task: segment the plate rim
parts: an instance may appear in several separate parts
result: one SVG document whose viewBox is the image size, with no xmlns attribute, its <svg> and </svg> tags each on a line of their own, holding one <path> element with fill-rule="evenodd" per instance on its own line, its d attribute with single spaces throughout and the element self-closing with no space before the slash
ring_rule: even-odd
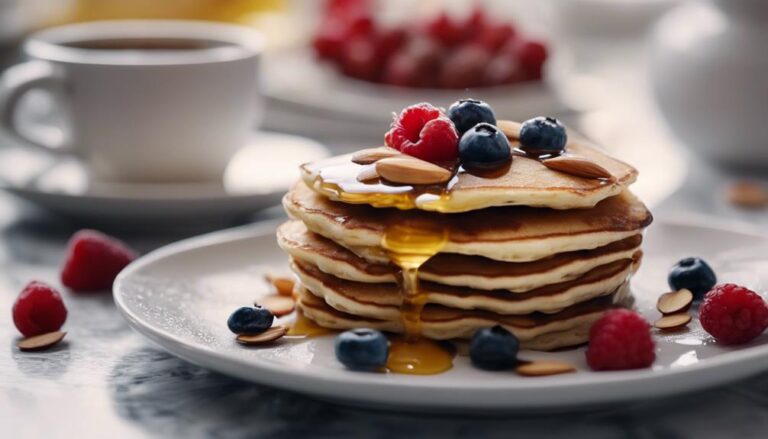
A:
<svg viewBox="0 0 768 439">
<path fill-rule="evenodd" d="M 259 190 L 240 193 L 236 192 L 229 193 L 223 192 L 218 193 L 208 190 L 203 194 L 199 195 L 183 193 L 179 191 L 173 195 L 166 195 L 154 197 L 143 197 L 137 194 L 161 187 L 167 188 L 172 187 L 186 191 L 191 188 L 209 188 L 217 185 L 221 182 L 183 182 L 161 183 L 113 183 L 136 193 L 122 193 L 107 194 L 103 193 L 86 193 L 78 194 L 39 189 L 22 184 L 16 184 L 0 175 L 0 189 L 14 195 L 25 199 L 37 197 L 42 198 L 66 200 L 75 200 L 83 202 L 112 203 L 145 203 L 161 205 L 167 203 L 187 204 L 225 202 L 245 202 L 249 201 L 278 199 L 287 191 L 291 184 L 271 190 Z M 264 136 L 268 138 L 297 138 L 323 150 L 326 157 L 330 155 L 331 151 L 327 145 L 313 138 L 297 134 L 285 133 L 257 128 L 250 131 L 250 139 L 254 139 L 258 136 Z M 53 165 L 59 166 L 60 160 Z M 247 144 L 240 149 L 248 148 Z M 0 141 L 0 147 L 4 146 Z"/>
<path fill-rule="evenodd" d="M 471 408 L 483 410 L 487 409 L 516 410 L 524 407 L 529 409 L 571 406 L 581 404 L 606 404 L 682 393 L 716 386 L 755 374 L 768 369 L 768 365 L 754 367 L 761 362 L 754 360 L 768 357 L 768 345 L 737 349 L 682 368 L 646 369 L 602 373 L 598 382 L 588 380 L 573 382 L 563 376 L 557 376 L 525 381 L 515 380 L 515 386 L 500 386 L 498 380 L 480 384 L 457 381 L 450 389 L 425 377 L 416 377 L 420 383 L 388 382 L 376 375 L 344 371 L 322 379 L 301 372 L 305 369 L 285 368 L 279 364 L 253 357 L 247 359 L 232 357 L 209 346 L 187 342 L 170 332 L 147 324 L 124 303 L 121 291 L 123 283 L 138 270 L 173 255 L 216 245 L 222 245 L 246 239 L 257 239 L 273 235 L 275 227 L 285 220 L 281 219 L 221 230 L 185 239 L 159 248 L 136 260 L 120 273 L 113 286 L 113 295 L 116 307 L 132 328 L 157 344 L 164 350 L 189 362 L 249 381 L 325 398 L 374 404 L 394 405 L 401 408 L 420 407 L 420 402 L 405 403 L 392 397 L 403 391 L 412 392 L 419 390 L 441 391 L 445 394 L 459 390 L 498 394 L 515 390 L 529 392 L 546 387 L 548 392 L 561 390 L 563 398 L 556 402 L 528 401 L 524 403 L 511 401 L 475 404 Z M 768 239 L 760 234 L 757 228 L 741 228 L 742 224 L 702 215 L 687 219 L 659 219 L 657 223 L 678 227 L 694 227 L 740 234 L 768 244 Z M 729 365 L 740 365 L 740 372 L 723 379 L 678 381 L 677 376 L 694 374 L 712 376 L 712 372 Z M 600 397 L 601 391 L 618 386 L 632 386 L 636 389 L 641 382 L 649 382 L 653 385 L 638 393 Z M 368 391 L 355 396 L 339 396 L 339 386 L 361 385 Z M 432 402 L 428 406 L 440 409 L 455 409 L 466 406 L 447 399 Z M 259 377 L 249 374 L 249 370 L 259 370 Z M 364 393 L 369 397 L 358 396 Z"/>
</svg>

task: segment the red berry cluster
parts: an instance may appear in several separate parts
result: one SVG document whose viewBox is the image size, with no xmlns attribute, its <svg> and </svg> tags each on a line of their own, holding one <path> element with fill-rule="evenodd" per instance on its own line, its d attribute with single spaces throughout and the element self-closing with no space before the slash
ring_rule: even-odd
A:
<svg viewBox="0 0 768 439">
<path fill-rule="evenodd" d="M 456 89 L 508 84 L 541 79 L 543 65 L 547 57 L 546 47 L 540 42 L 521 36 L 512 24 L 500 22 L 488 16 L 479 6 L 465 19 L 459 20 L 443 13 L 425 22 L 384 29 L 373 18 L 374 1 L 370 0 L 331 0 L 326 3 L 323 19 L 313 39 L 313 47 L 318 57 L 335 63 L 345 75 L 363 80 L 399 86 Z"/>
<path fill-rule="evenodd" d="M 445 162 L 453 160 L 458 156 L 458 145 L 459 137 L 452 121 L 439 109 L 427 103 L 420 103 L 406 108 L 393 120 L 390 130 L 385 134 L 385 144 L 406 154 L 434 163 Z"/>
</svg>

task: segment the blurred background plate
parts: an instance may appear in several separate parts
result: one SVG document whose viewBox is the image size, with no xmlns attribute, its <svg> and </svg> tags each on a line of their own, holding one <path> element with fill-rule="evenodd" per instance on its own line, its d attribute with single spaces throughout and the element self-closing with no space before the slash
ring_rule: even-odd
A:
<svg viewBox="0 0 768 439">
<path fill-rule="evenodd" d="M 546 82 L 534 81 L 505 86 L 483 87 L 464 90 L 448 90 L 399 87 L 363 81 L 343 76 L 329 66 L 318 62 L 309 51 L 300 49 L 271 54 L 265 64 L 265 92 L 270 102 L 270 107 L 312 114 L 319 119 L 333 119 L 355 123 L 373 124 L 386 128 L 392 119 L 392 114 L 416 102 L 429 102 L 437 106 L 447 107 L 456 100 L 466 97 L 484 100 L 492 106 L 497 114 L 511 119 L 522 120 L 542 114 L 561 115 L 569 111 Z M 291 127 L 297 130 L 304 127 Z"/>
<path fill-rule="evenodd" d="M 181 224 L 226 223 L 245 219 L 255 212 L 278 204 L 281 197 L 299 176 L 298 167 L 301 163 L 327 156 L 327 149 L 318 142 L 297 136 L 256 131 L 250 144 L 242 149 L 232 158 L 222 181 L 214 182 L 156 184 L 152 183 L 111 183 L 91 180 L 84 166 L 74 159 L 63 159 L 12 146 L 0 149 L 0 187 L 20 198 L 52 212 L 69 218 L 92 223 L 119 223 L 125 226 L 164 223 Z"/>
</svg>

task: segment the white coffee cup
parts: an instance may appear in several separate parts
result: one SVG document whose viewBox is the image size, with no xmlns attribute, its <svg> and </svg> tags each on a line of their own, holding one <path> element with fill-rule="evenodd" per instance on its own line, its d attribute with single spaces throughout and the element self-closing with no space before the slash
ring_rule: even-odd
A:
<svg viewBox="0 0 768 439">
<path fill-rule="evenodd" d="M 24 53 L 31 59 L 6 70 L 0 79 L 0 124 L 5 131 L 27 144 L 52 152 L 79 156 L 86 164 L 93 177 L 105 181 L 202 181 L 221 178 L 228 162 L 235 151 L 246 143 L 261 113 L 257 71 L 263 47 L 261 35 L 247 27 L 195 21 L 131 20 L 93 22 L 52 28 L 32 35 L 24 44 Z M 50 92 L 65 121 L 64 141 L 55 144 L 24 134 L 15 121 L 15 110 L 22 96 L 35 88 Z"/>
</svg>

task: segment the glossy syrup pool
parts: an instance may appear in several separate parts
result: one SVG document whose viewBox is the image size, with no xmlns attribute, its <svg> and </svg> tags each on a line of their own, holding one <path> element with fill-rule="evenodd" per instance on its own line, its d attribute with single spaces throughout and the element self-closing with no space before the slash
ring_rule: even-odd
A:
<svg viewBox="0 0 768 439">
<path fill-rule="evenodd" d="M 450 189 L 457 179 L 455 175 L 447 184 L 439 185 L 395 185 L 379 179 L 363 182 L 357 180 L 358 174 L 368 167 L 376 165 L 359 165 L 348 160 L 344 160 L 339 163 L 331 164 L 319 170 L 315 183 L 316 189 L 343 202 L 357 204 L 367 204 L 377 207 L 392 207 L 400 209 L 413 209 L 428 203 L 437 205 L 436 210 L 440 211 L 439 204 L 449 196 Z"/>
<path fill-rule="evenodd" d="M 304 316 L 300 310 L 296 310 L 294 319 L 290 325 L 286 334 L 287 336 L 300 337 L 313 337 L 330 334 L 336 332 L 331 329 L 322 327 L 312 320 Z"/>
</svg>

